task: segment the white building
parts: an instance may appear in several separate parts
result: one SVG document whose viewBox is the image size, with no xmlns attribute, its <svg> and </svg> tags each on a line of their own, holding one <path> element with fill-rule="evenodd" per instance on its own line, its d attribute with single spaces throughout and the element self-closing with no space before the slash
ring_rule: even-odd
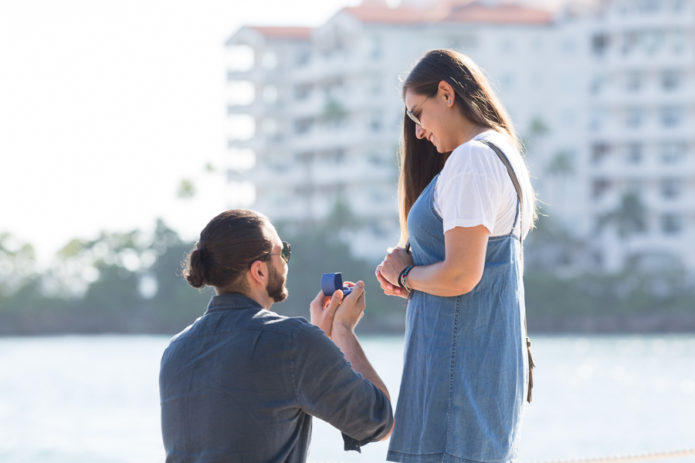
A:
<svg viewBox="0 0 695 463">
<path fill-rule="evenodd" d="M 428 49 L 453 48 L 468 54 L 482 66 L 510 112 L 520 134 L 527 135 L 536 127 L 545 127 L 548 132 L 528 161 L 541 173 L 557 153 L 579 158 L 582 135 L 573 125 L 583 126 L 572 109 L 582 87 L 581 73 L 557 65 L 559 59 L 569 53 L 581 54 L 582 40 L 568 36 L 554 41 L 557 31 L 550 12 L 514 5 L 497 6 L 457 1 L 430 5 L 412 0 L 395 9 L 376 0 L 342 10 L 317 29 L 243 27 L 228 40 L 228 47 L 250 46 L 255 58 L 251 70 L 228 73 L 230 82 L 252 81 L 256 96 L 250 105 L 230 105 L 229 114 L 251 114 L 257 131 L 250 141 L 230 141 L 230 149 L 251 148 L 256 154 L 256 166 L 249 175 L 257 187 L 256 207 L 277 220 L 285 219 L 301 223 L 324 219 L 340 200 L 366 225 L 353 237 L 354 249 L 367 256 L 378 256 L 398 239 L 396 188 L 397 176 L 397 153 L 402 131 L 403 105 L 399 80 Z M 553 202 L 568 206 L 562 210 L 567 218 L 577 215 L 566 199 L 579 195 L 563 181 L 560 198 L 556 193 Z M 546 98 L 549 91 L 562 96 L 549 105 Z M 536 183 L 545 183 L 542 174 Z"/>
<path fill-rule="evenodd" d="M 589 95 L 590 101 L 589 162 L 590 206 L 589 211 L 600 250 L 601 264 L 610 269 L 618 269 L 645 258 L 649 261 L 678 258 L 689 268 L 695 268 L 695 248 L 691 245 L 695 232 L 695 95 L 695 0 L 615 0 L 604 3 L 591 20 L 590 40 L 594 73 Z"/>
<path fill-rule="evenodd" d="M 228 73 L 230 83 L 245 81 L 255 88 L 251 104 L 230 105 L 228 113 L 252 115 L 256 132 L 250 140 L 230 142 L 230 149 L 252 149 L 257 165 L 247 175 L 256 185 L 256 207 L 274 219 L 303 224 L 323 220 L 337 204 L 347 205 L 364 226 L 351 237 L 355 252 L 375 258 L 398 239 L 396 191 L 398 144 L 402 135 L 403 107 L 399 78 L 404 76 L 421 55 L 432 48 L 452 48 L 471 56 L 485 71 L 527 145 L 527 158 L 545 213 L 591 243 L 594 249 L 594 262 L 608 269 L 618 269 L 640 256 L 667 252 L 683 257 L 688 266 L 695 269 L 695 248 L 689 252 L 685 239 L 695 227 L 695 205 L 684 200 L 695 191 L 695 0 L 618 0 L 598 3 L 592 8 L 572 6 L 552 12 L 506 2 L 447 0 L 407 0 L 395 9 L 378 0 L 368 0 L 358 7 L 345 8 L 316 29 L 243 27 L 226 42 L 231 51 L 243 46 L 253 51 L 253 66 L 245 71 Z M 632 226 L 628 215 L 642 204 L 645 210 L 643 226 Z"/>
</svg>

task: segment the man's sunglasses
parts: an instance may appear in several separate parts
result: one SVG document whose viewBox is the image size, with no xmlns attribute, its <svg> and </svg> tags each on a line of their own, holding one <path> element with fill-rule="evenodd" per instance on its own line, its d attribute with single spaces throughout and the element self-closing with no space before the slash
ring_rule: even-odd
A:
<svg viewBox="0 0 695 463">
<path fill-rule="evenodd" d="M 291 255 L 291 246 L 289 242 L 283 241 L 282 244 L 282 250 L 278 253 L 269 253 L 269 255 L 274 255 L 278 254 L 282 256 L 280 257 L 286 262 L 284 263 L 289 263 L 289 262 Z"/>
</svg>

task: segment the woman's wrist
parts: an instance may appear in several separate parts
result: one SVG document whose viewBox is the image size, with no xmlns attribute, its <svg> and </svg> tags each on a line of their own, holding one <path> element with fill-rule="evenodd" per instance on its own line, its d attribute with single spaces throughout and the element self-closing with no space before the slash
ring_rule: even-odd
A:
<svg viewBox="0 0 695 463">
<path fill-rule="evenodd" d="M 413 290 L 408 286 L 407 281 L 407 276 L 414 266 L 415 265 L 407 265 L 400 273 L 398 279 L 398 283 L 400 287 L 404 289 L 408 292 L 410 292 Z"/>
</svg>

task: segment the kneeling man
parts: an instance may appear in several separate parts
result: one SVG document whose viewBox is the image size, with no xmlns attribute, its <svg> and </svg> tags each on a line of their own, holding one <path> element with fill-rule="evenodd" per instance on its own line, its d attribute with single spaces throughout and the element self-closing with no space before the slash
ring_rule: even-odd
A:
<svg viewBox="0 0 695 463">
<path fill-rule="evenodd" d="M 199 240 L 187 258 L 184 276 L 193 287 L 212 286 L 216 292 L 203 315 L 171 340 L 163 355 L 159 377 L 162 429 L 167 462 L 306 462 L 311 430 L 311 416 L 321 418 L 342 431 L 346 450 L 357 450 L 366 443 L 387 438 L 394 425 L 388 390 L 363 353 L 354 331 L 365 307 L 363 282 L 358 282 L 351 294 L 343 299 L 342 291 L 336 291 L 330 300 L 320 292 L 310 304 L 311 323 L 300 317 L 284 317 L 269 310 L 273 303 L 283 301 L 288 295 L 285 284 L 290 256 L 289 244 L 281 241 L 274 227 L 265 216 L 251 210 L 229 210 L 213 218 L 201 233 Z"/>
</svg>

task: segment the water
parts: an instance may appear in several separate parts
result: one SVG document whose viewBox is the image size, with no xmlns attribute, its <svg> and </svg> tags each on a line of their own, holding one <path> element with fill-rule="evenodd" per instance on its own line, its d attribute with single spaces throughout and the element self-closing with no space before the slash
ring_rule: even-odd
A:
<svg viewBox="0 0 695 463">
<path fill-rule="evenodd" d="M 57 463 L 135 463 L 164 461 L 160 434 L 157 378 L 159 358 L 169 338 L 157 336 L 91 336 L 86 337 L 2 338 L 0 342 L 0 461 L 4 463 L 34 462 Z M 537 337 L 534 342 L 534 357 L 539 366 L 535 373 L 534 401 L 527 410 L 519 458 L 521 462 L 643 453 L 695 447 L 695 336 L 646 336 L 590 337 L 563 336 L 559 337 Z M 387 442 L 367 445 L 361 454 L 343 452 L 339 431 L 315 419 L 310 462 L 380 462 L 385 460 Z M 396 400 L 402 362 L 402 339 L 393 337 L 363 338 L 364 349 Z M 676 463 L 695 462 L 695 457 L 667 460 Z"/>
</svg>

